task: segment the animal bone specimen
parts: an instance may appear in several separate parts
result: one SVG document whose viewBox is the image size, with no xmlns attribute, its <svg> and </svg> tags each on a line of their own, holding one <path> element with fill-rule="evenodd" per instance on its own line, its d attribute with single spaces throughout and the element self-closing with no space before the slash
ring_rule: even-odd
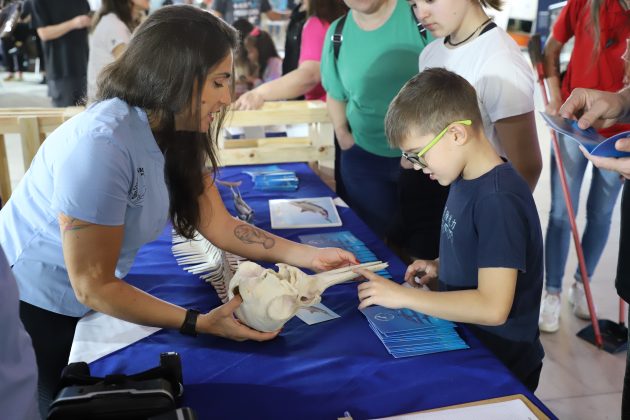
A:
<svg viewBox="0 0 630 420">
<path fill-rule="evenodd" d="M 321 301 L 321 294 L 329 287 L 355 278 L 361 275 L 351 271 L 357 268 L 364 268 L 371 271 L 378 271 L 386 268 L 388 264 L 380 261 L 367 263 L 338 269 L 309 276 L 297 268 L 286 264 L 277 264 L 278 270 L 266 269 L 255 263 L 247 261 L 240 264 L 238 269 L 230 280 L 228 288 L 228 296 L 230 300 L 238 293 L 244 301 L 235 312 L 240 321 L 253 328 L 260 331 L 269 332 L 278 330 L 302 308 L 316 304 Z"/>
<path fill-rule="evenodd" d="M 238 265 L 244 258 L 221 250 L 214 245 L 197 232 L 192 240 L 180 236 L 173 231 L 173 242 L 172 251 L 179 265 L 192 274 L 198 275 L 204 280 L 212 285 L 223 303 L 227 302 L 228 298 L 227 293 L 227 286 L 231 277 L 238 267 Z"/>
</svg>

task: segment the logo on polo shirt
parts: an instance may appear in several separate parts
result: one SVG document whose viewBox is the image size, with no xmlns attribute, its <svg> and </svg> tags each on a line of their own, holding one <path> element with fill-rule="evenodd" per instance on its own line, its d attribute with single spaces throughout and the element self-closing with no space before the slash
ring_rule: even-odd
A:
<svg viewBox="0 0 630 420">
<path fill-rule="evenodd" d="M 144 168 L 138 167 L 136 170 L 137 175 L 133 182 L 133 186 L 131 190 L 129 195 L 129 199 L 132 205 L 140 205 L 144 198 L 146 191 L 146 185 L 144 175 Z"/>
</svg>

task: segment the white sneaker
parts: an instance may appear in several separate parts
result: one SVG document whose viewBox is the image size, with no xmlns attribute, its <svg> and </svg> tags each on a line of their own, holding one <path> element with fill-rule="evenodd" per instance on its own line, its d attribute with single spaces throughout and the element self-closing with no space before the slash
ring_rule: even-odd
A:
<svg viewBox="0 0 630 420">
<path fill-rule="evenodd" d="M 559 320 L 561 308 L 561 300 L 559 294 L 546 293 L 546 294 L 541 304 L 539 319 L 539 329 L 544 332 L 551 333 L 558 331 L 560 326 Z"/>
<path fill-rule="evenodd" d="M 576 317 L 587 320 L 590 319 L 590 313 L 584 289 L 583 283 L 575 281 L 570 289 L 568 298 L 569 302 L 573 305 L 573 312 Z M 596 306 L 595 311 L 597 312 Z"/>
</svg>

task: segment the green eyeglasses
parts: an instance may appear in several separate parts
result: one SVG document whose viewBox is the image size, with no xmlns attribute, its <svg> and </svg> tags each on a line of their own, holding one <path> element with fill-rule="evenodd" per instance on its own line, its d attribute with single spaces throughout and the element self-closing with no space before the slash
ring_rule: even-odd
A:
<svg viewBox="0 0 630 420">
<path fill-rule="evenodd" d="M 463 124 L 469 126 L 472 124 L 472 120 L 459 120 L 451 123 L 446 127 L 430 142 L 419 152 L 410 154 L 406 152 L 402 152 L 402 156 L 414 165 L 418 165 L 422 168 L 427 168 L 427 163 L 423 156 L 444 136 L 448 129 L 452 124 Z"/>
</svg>

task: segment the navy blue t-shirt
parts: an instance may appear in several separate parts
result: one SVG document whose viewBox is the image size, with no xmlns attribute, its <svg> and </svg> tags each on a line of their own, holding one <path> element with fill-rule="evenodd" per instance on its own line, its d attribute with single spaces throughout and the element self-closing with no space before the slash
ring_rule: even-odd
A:
<svg viewBox="0 0 630 420">
<path fill-rule="evenodd" d="M 538 213 L 529 187 L 508 162 L 504 163 L 478 178 L 471 180 L 459 179 L 452 184 L 443 215 L 440 243 L 440 265 L 439 276 L 441 289 L 445 291 L 476 289 L 478 285 L 478 268 L 513 268 L 518 270 L 517 282 L 513 304 L 505 324 L 498 326 L 469 325 L 470 329 L 521 381 L 539 367 L 544 354 L 539 338 L 538 320 L 543 281 L 543 248 L 541 228 Z"/>
</svg>

